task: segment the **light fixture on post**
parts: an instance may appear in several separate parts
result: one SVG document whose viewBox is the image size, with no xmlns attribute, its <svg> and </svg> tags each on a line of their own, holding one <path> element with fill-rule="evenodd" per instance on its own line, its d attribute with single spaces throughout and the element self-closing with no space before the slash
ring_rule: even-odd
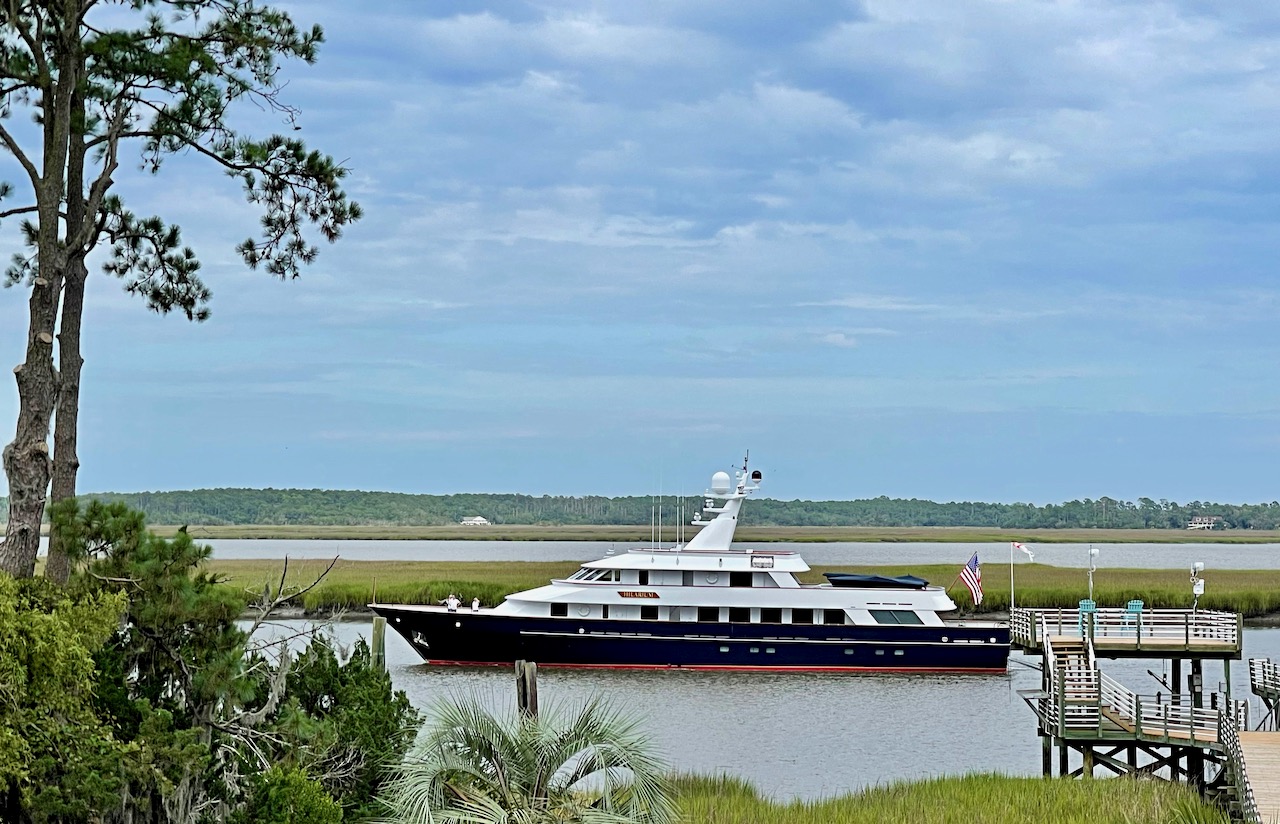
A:
<svg viewBox="0 0 1280 824">
<path fill-rule="evenodd" d="M 1092 601 L 1094 597 L 1093 586 L 1093 576 L 1096 569 L 1096 562 L 1099 552 L 1098 548 L 1090 545 L 1088 551 L 1089 558 L 1088 577 L 1088 598 Z"/>
<path fill-rule="evenodd" d="M 1192 586 L 1193 600 L 1193 618 L 1198 607 L 1198 599 L 1205 593 L 1205 581 L 1201 575 L 1204 569 L 1204 564 L 1201 562 L 1193 562 L 1190 573 L 1190 582 Z"/>
</svg>

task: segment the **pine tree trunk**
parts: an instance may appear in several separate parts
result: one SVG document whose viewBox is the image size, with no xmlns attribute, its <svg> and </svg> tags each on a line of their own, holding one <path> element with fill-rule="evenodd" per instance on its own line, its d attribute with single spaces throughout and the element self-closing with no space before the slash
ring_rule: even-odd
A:
<svg viewBox="0 0 1280 824">
<path fill-rule="evenodd" d="M 40 531 L 52 470 L 48 441 L 51 420 L 57 400 L 57 375 L 53 362 L 54 325 L 61 283 L 60 275 L 55 283 L 45 277 L 36 278 L 29 303 L 30 321 L 26 360 L 14 369 L 19 395 L 19 413 L 15 439 L 3 451 L 3 462 L 9 486 L 9 516 L 4 543 L 0 545 L 0 569 L 17 578 L 33 576 L 39 547 Z"/>
<path fill-rule="evenodd" d="M 60 58 L 56 82 L 49 83 L 42 93 L 44 150 L 40 178 L 33 181 L 38 219 L 36 234 L 37 270 L 29 301 L 29 328 L 25 362 L 14 368 L 19 397 L 19 410 L 15 439 L 3 451 L 3 462 L 9 486 L 10 508 L 5 540 L 0 547 L 0 569 L 16 577 L 33 577 L 39 546 L 40 532 L 52 471 L 48 440 L 58 392 L 58 377 L 53 360 L 54 333 L 67 259 L 59 234 L 68 149 L 72 94 L 78 83 L 77 55 L 74 51 Z"/>
<path fill-rule="evenodd" d="M 79 464 L 77 449 L 80 379 L 83 362 L 80 347 L 84 295 L 87 267 L 83 257 L 77 256 L 68 263 L 62 305 L 62 316 L 58 336 L 58 363 L 59 385 L 54 431 L 54 446 L 50 502 L 55 504 L 63 500 L 75 497 Z M 59 584 L 66 584 L 70 573 L 69 559 L 57 533 L 51 531 L 45 577 Z"/>
<path fill-rule="evenodd" d="M 58 336 L 58 368 L 60 383 L 54 425 L 53 475 L 50 500 L 53 504 L 75 497 L 79 464 L 77 448 L 80 383 L 83 361 L 81 343 L 85 284 L 88 272 L 86 261 L 87 250 L 94 245 L 91 237 L 87 247 L 69 248 L 64 275 L 64 290 Z M 70 238 L 93 216 L 88 215 L 85 197 L 85 160 L 87 149 L 85 137 L 85 103 L 83 94 L 78 88 L 73 94 L 71 104 L 73 123 L 69 141 L 66 187 L 66 224 Z M 59 535 L 51 530 L 45 577 L 56 583 L 64 584 L 69 580 L 70 562 Z"/>
</svg>

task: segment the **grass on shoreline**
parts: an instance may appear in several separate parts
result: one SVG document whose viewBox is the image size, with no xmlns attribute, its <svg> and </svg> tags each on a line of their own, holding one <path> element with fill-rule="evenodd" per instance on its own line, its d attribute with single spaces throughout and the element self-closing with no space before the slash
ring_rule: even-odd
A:
<svg viewBox="0 0 1280 824">
<path fill-rule="evenodd" d="M 1280 543 L 1280 531 L 1244 530 L 1074 529 L 1008 529 L 973 527 L 787 527 L 742 525 L 736 532 L 737 542 L 788 542 L 793 543 L 872 542 L 1006 543 L 1014 540 L 1035 543 L 1183 543 L 1240 544 Z M 387 540 L 479 540 L 648 542 L 651 537 L 650 526 L 538 525 L 501 525 L 485 527 L 364 525 L 344 526 L 303 525 L 239 525 L 235 526 L 189 526 L 189 533 L 199 539 Z M 151 525 L 151 532 L 169 537 L 180 528 L 174 525 Z"/>
<path fill-rule="evenodd" d="M 309 610 L 361 609 L 376 598 L 383 603 L 437 603 L 452 591 L 468 600 L 477 595 L 486 606 L 499 603 L 506 594 L 547 584 L 550 579 L 569 576 L 581 564 L 572 562 L 347 561 L 340 559 L 326 579 L 302 598 L 302 606 Z M 1179 570 L 1106 569 L 1095 572 L 1095 598 L 1100 605 L 1119 606 L 1132 599 L 1142 599 L 1149 608 L 1190 608 L 1191 596 L 1186 573 Z M 1214 570 L 1209 577 L 1208 593 L 1199 601 L 1202 608 L 1232 610 L 1251 618 L 1280 612 L 1280 570 Z M 1035 564 L 1018 564 L 1016 581 L 1018 604 L 1026 606 L 1074 608 L 1086 594 L 1086 576 L 1082 570 Z M 947 565 L 815 567 L 800 578 L 810 583 L 823 581 L 822 572 L 851 570 L 886 575 L 916 574 L 942 586 L 951 585 L 950 593 L 963 612 L 972 612 L 966 589 L 955 581 L 960 564 Z M 249 598 L 280 579 L 282 560 L 212 560 L 206 565 Z M 1003 575 L 990 574 L 984 579 L 984 613 L 1009 609 L 1009 580 Z M 323 560 L 289 560 L 289 585 L 302 587 L 315 579 L 329 563 Z"/>
<path fill-rule="evenodd" d="M 777 802 L 763 797 L 747 781 L 725 776 L 677 776 L 675 786 L 682 821 L 704 824 L 824 824 L 837 821 L 846 824 L 1002 824 L 1033 821 L 1061 824 L 1169 824 L 1173 822 L 1228 824 L 1228 817 L 1216 808 L 1204 804 L 1188 786 L 1156 780 L 1117 779 L 1092 781 L 1006 777 L 988 773 L 910 782 L 900 782 L 834 798 L 812 801 Z"/>
</svg>

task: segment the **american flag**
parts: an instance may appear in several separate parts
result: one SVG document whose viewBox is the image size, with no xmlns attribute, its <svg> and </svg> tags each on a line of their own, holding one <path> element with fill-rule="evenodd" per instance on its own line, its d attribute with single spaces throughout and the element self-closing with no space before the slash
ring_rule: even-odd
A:
<svg viewBox="0 0 1280 824">
<path fill-rule="evenodd" d="M 960 571 L 960 577 L 970 592 L 975 606 L 980 605 L 983 599 L 980 565 L 976 551 Z"/>
</svg>

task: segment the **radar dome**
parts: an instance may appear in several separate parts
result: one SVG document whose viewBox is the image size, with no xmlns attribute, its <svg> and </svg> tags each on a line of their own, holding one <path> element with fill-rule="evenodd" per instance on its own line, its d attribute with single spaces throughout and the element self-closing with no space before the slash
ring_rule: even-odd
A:
<svg viewBox="0 0 1280 824">
<path fill-rule="evenodd" d="M 712 492 L 719 494 L 727 494 L 730 489 L 731 478 L 727 472 L 719 471 L 712 476 L 711 485 Z"/>
</svg>

